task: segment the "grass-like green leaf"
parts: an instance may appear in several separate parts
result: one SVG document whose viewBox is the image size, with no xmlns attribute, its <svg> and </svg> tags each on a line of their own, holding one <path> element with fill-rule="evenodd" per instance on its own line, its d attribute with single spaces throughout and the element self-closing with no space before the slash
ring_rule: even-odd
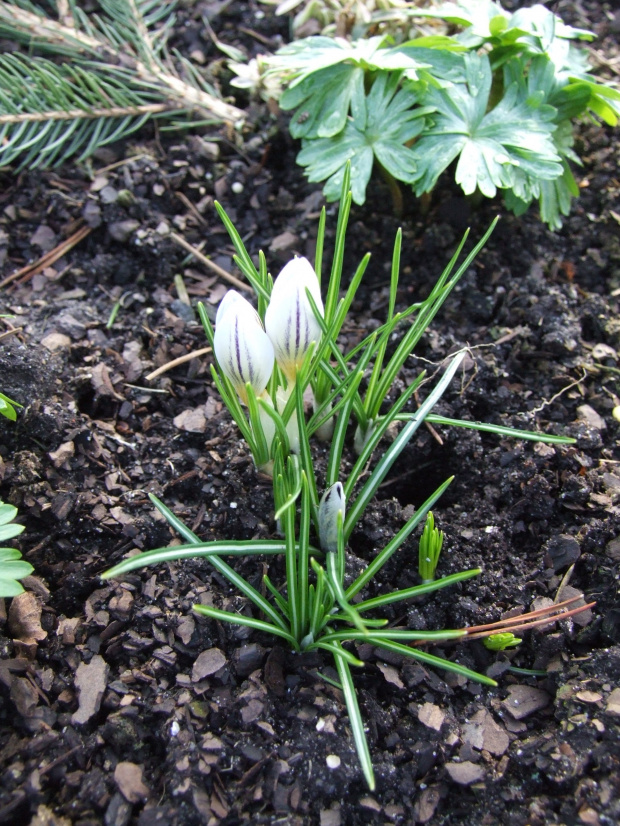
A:
<svg viewBox="0 0 620 826">
<path fill-rule="evenodd" d="M 295 637 L 290 633 L 277 625 L 252 618 L 242 614 L 227 612 L 208 606 L 200 604 L 195 604 L 192 609 L 199 614 L 217 620 L 252 628 L 255 630 L 274 635 L 286 640 L 295 650 L 299 650 L 299 646 Z"/>
<path fill-rule="evenodd" d="M 571 437 L 549 434 L 539 431 L 528 431 L 500 425 L 450 418 L 431 413 L 426 417 L 426 421 L 432 424 L 467 428 L 495 434 L 501 436 L 521 439 L 549 444 L 574 444 L 576 440 Z M 398 418 L 405 421 L 410 418 L 410 414 L 400 414 Z"/>
<path fill-rule="evenodd" d="M 443 395 L 461 363 L 464 357 L 462 353 L 455 356 L 443 375 L 419 409 L 401 431 L 392 444 L 380 459 L 374 469 L 371 475 L 355 499 L 347 513 L 344 529 L 346 541 L 350 536 L 354 527 L 381 483 L 400 454 L 422 423 L 424 419 Z"/>
<path fill-rule="evenodd" d="M 368 785 L 371 791 L 375 789 L 375 777 L 367 739 L 365 733 L 364 726 L 348 662 L 344 654 L 344 649 L 340 645 L 333 653 L 349 717 L 352 732 L 359 760 Z"/>
<path fill-rule="evenodd" d="M 463 571 L 435 580 L 405 589 L 392 592 L 373 598 L 356 603 L 356 607 L 359 612 L 364 612 L 407 599 L 416 598 L 425 595 L 479 575 L 482 569 L 472 569 Z"/>
<path fill-rule="evenodd" d="M 379 647 L 417 660 L 425 664 L 441 669 L 462 675 L 468 679 L 493 687 L 497 687 L 497 682 L 483 674 L 481 674 L 459 664 L 443 658 L 428 653 L 416 647 L 410 647 L 384 637 L 373 641 Z"/>
</svg>

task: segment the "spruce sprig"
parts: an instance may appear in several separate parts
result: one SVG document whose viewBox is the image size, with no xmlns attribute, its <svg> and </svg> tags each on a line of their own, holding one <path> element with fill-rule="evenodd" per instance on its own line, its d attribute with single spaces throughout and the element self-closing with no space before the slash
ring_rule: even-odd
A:
<svg viewBox="0 0 620 826">
<path fill-rule="evenodd" d="M 27 46 L 28 54 L 17 53 L 0 55 L 0 166 L 17 164 L 17 168 L 57 165 L 75 154 L 82 160 L 107 143 L 127 136 L 153 117 L 172 120 L 180 114 L 195 114 L 216 123 L 242 121 L 243 113 L 220 98 L 217 92 L 185 58 L 168 53 L 167 39 L 174 20 L 175 3 L 162 4 L 151 0 L 102 0 L 100 15 L 86 15 L 75 0 L 62 4 L 52 2 L 50 15 L 39 5 L 21 0 L 0 1 L 0 36 Z"/>
</svg>

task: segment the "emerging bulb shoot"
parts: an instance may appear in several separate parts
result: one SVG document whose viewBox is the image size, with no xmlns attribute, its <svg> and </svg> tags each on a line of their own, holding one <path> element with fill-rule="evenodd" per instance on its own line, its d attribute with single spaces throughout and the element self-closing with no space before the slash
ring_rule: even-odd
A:
<svg viewBox="0 0 620 826">
<path fill-rule="evenodd" d="M 433 514 L 429 511 L 427 515 L 425 526 L 419 541 L 419 573 L 423 584 L 432 582 L 435 578 L 435 574 L 444 541 L 444 533 L 436 528 Z"/>
<path fill-rule="evenodd" d="M 344 525 L 346 499 L 342 482 L 337 482 L 325 491 L 320 501 L 318 514 L 320 541 L 321 548 L 326 552 L 338 552 L 338 528 L 339 522 Z"/>
</svg>

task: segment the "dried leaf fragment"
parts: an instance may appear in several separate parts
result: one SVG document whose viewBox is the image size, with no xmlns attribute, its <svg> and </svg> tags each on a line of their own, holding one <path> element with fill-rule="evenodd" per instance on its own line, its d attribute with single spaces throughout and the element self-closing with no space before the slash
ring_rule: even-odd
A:
<svg viewBox="0 0 620 826">
<path fill-rule="evenodd" d="M 9 611 L 9 628 L 13 637 L 27 644 L 32 644 L 47 637 L 47 633 L 41 626 L 41 619 L 42 607 L 34 594 L 30 592 L 25 592 L 13 598 Z"/>
</svg>

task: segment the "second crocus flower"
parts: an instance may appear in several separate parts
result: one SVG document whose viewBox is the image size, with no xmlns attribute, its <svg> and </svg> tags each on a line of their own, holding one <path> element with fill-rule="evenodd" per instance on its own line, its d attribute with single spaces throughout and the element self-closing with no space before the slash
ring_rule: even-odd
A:
<svg viewBox="0 0 620 826">
<path fill-rule="evenodd" d="M 214 351 L 222 371 L 233 385 L 242 402 L 247 405 L 246 382 L 251 385 L 258 398 L 263 394 L 271 376 L 274 365 L 274 348 L 262 325 L 258 315 L 250 303 L 234 290 L 229 290 L 220 304 L 217 312 L 214 339 Z"/>
<path fill-rule="evenodd" d="M 319 342 L 321 335 L 321 327 L 315 316 L 306 293 L 306 288 L 310 293 L 322 317 L 324 310 L 318 279 L 312 266 L 306 258 L 296 257 L 284 267 L 275 281 L 265 317 L 265 329 L 273 345 L 276 360 L 290 385 L 295 382 L 297 373 L 302 365 L 311 342 Z"/>
</svg>

